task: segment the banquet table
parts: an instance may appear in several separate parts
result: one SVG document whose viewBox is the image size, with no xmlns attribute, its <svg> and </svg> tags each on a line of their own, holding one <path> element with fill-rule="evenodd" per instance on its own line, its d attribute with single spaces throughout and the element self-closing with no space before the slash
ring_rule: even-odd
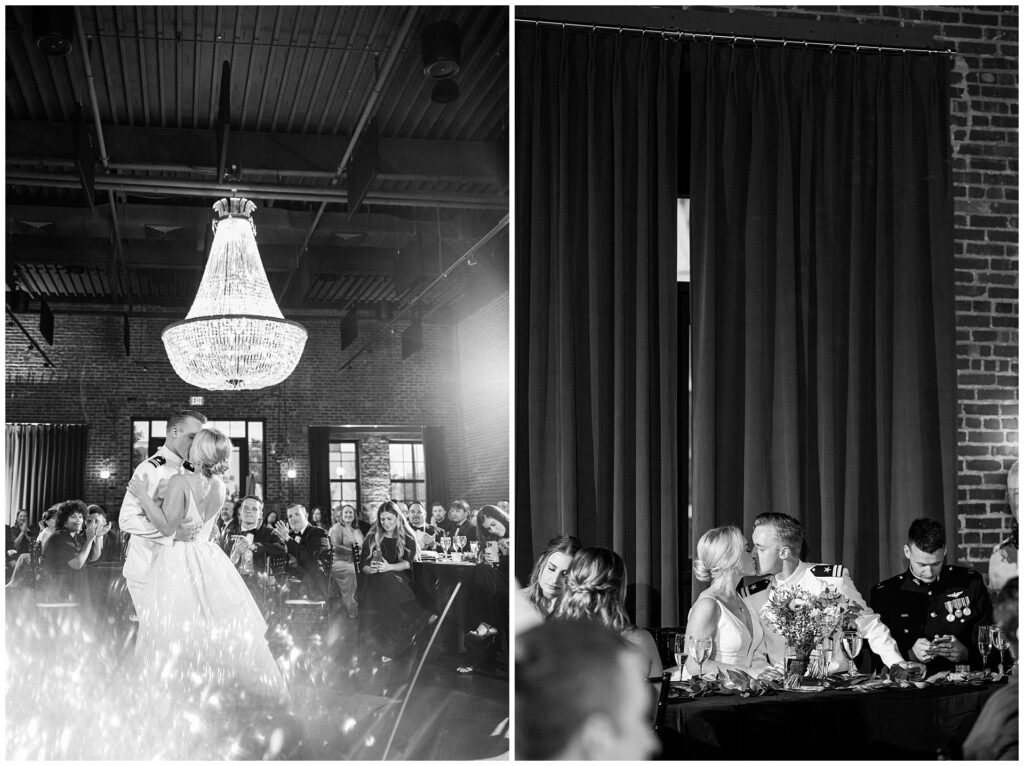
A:
<svg viewBox="0 0 1024 766">
<path fill-rule="evenodd" d="M 982 686 L 931 686 L 924 688 L 897 688 L 860 692 L 848 689 L 813 692 L 784 691 L 770 696 L 744 698 L 737 695 L 669 699 L 664 725 L 682 736 L 667 740 L 665 758 L 701 757 L 706 758 L 776 760 L 789 759 L 935 759 L 938 750 L 962 744 L 986 700 L 1002 683 L 989 683 Z"/>
<path fill-rule="evenodd" d="M 413 564 L 412 575 L 414 581 L 427 595 L 432 597 L 434 610 L 440 615 L 457 584 L 462 583 L 462 588 L 454 603 L 447 619 L 454 627 L 454 637 L 449 645 L 450 650 L 461 653 L 465 650 L 465 635 L 467 628 L 465 624 L 466 604 L 475 567 L 475 563 L 444 561 L 418 561 Z"/>
</svg>

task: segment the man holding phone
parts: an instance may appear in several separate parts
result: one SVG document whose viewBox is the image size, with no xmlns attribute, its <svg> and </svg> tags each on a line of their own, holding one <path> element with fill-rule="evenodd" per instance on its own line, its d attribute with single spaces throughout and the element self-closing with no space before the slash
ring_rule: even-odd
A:
<svg viewBox="0 0 1024 766">
<path fill-rule="evenodd" d="M 909 528 L 904 553 L 908 561 L 908 571 L 873 586 L 871 593 L 871 605 L 889 628 L 901 651 L 912 660 L 925 663 L 929 674 L 944 670 L 953 670 L 957 664 L 970 664 L 973 669 L 982 669 L 983 661 L 975 641 L 975 627 L 992 622 L 992 604 L 982 577 L 976 570 L 945 564 L 946 544 L 943 526 L 935 520 L 922 518 L 914 521 Z"/>
</svg>

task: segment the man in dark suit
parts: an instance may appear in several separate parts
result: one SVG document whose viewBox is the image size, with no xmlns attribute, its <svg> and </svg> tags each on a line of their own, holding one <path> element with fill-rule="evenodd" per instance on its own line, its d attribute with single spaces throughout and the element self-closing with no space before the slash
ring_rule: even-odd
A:
<svg viewBox="0 0 1024 766">
<path fill-rule="evenodd" d="M 469 517 L 470 515 L 470 508 L 467 502 L 463 500 L 454 500 L 450 506 L 448 515 L 451 523 L 451 530 L 449 536 L 453 538 L 460 535 L 467 536 L 467 545 L 469 540 L 473 540 L 477 538 L 476 529 Z"/>
<path fill-rule="evenodd" d="M 321 601 L 326 599 L 326 578 L 319 560 L 320 555 L 331 548 L 328 533 L 324 530 L 309 524 L 307 510 L 302 504 L 294 504 L 287 509 L 288 522 L 278 521 L 274 533 L 286 545 L 289 555 L 289 575 L 301 581 L 300 591 L 311 600 Z"/>
</svg>

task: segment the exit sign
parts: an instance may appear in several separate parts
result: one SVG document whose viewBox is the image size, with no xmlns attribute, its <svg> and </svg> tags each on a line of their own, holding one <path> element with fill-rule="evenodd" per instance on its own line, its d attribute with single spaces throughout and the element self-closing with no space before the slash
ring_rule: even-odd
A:
<svg viewBox="0 0 1024 766">
<path fill-rule="evenodd" d="M 190 396 L 190 406 L 202 406 L 204 403 L 204 396 Z"/>
</svg>

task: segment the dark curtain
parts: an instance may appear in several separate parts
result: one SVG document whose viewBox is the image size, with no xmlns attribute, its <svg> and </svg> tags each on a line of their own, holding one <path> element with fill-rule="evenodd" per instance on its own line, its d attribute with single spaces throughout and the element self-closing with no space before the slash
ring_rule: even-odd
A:
<svg viewBox="0 0 1024 766">
<path fill-rule="evenodd" d="M 440 426 L 423 428 L 424 458 L 426 477 L 427 503 L 439 502 L 447 506 L 453 498 L 449 498 L 447 486 L 447 469 L 446 452 L 444 442 L 444 428 Z M 427 510 L 427 519 L 431 518 L 429 504 Z"/>
<path fill-rule="evenodd" d="M 799 516 L 807 532 L 808 560 L 847 565 L 862 591 L 905 568 L 901 547 L 911 519 L 927 516 L 945 523 L 951 558 L 956 552 L 956 395 L 952 207 L 948 109 L 948 57 L 918 54 L 898 55 L 693 43 L 692 56 L 693 437 L 694 532 L 734 522 L 749 534 L 755 514 L 769 510 Z"/>
<path fill-rule="evenodd" d="M 55 503 L 70 499 L 83 499 L 85 462 L 89 426 L 82 424 L 7 424 L 6 426 L 6 509 L 7 525 L 12 523 L 19 509 L 27 509 L 31 523 L 38 520 L 42 511 Z"/>
<path fill-rule="evenodd" d="M 676 424 L 676 262 L 677 116 L 681 44 L 657 36 L 547 29 L 520 24 L 516 37 L 516 398 L 516 515 L 517 575 L 524 580 L 539 549 L 556 533 L 577 534 L 585 544 L 611 547 L 626 559 L 635 621 L 644 626 L 676 624 L 678 582 Z"/>
<path fill-rule="evenodd" d="M 330 440 L 331 428 L 327 426 L 309 426 L 308 431 L 309 461 L 309 508 L 320 506 L 324 522 L 330 525 L 330 511 L 333 506 L 330 488 Z"/>
</svg>

